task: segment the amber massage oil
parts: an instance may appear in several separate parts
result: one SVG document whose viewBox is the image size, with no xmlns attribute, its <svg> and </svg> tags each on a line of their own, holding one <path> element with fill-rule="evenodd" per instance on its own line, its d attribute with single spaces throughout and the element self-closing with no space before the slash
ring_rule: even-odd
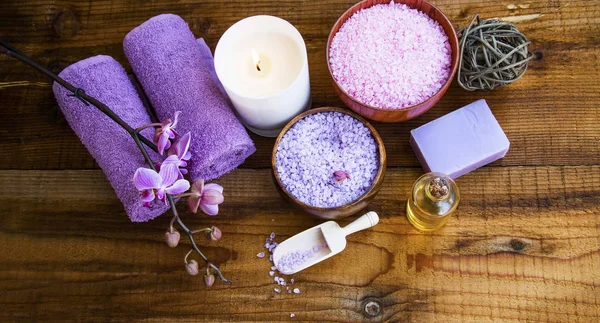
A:
<svg viewBox="0 0 600 323">
<path fill-rule="evenodd" d="M 444 226 L 456 209 L 460 200 L 460 192 L 458 187 L 454 181 L 449 177 L 440 173 L 427 173 L 419 178 L 414 184 L 406 208 L 408 220 L 418 229 L 422 231 L 429 232 L 437 230 Z"/>
</svg>

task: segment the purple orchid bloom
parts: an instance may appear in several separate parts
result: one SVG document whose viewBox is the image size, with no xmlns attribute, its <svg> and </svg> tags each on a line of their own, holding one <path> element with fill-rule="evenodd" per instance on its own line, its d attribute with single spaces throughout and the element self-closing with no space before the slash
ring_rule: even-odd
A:
<svg viewBox="0 0 600 323">
<path fill-rule="evenodd" d="M 166 203 L 167 205 L 166 194 L 180 194 L 186 191 L 191 187 L 188 181 L 183 179 L 179 179 L 179 171 L 175 164 L 171 163 L 166 164 L 163 164 L 159 172 L 146 168 L 138 168 L 134 175 L 133 181 L 136 188 L 142 192 L 141 198 L 144 204 L 147 208 L 156 197 Z"/>
<path fill-rule="evenodd" d="M 154 142 L 157 144 L 158 152 L 162 155 L 165 149 L 169 149 L 171 145 L 170 139 L 174 139 L 177 134 L 175 130 L 176 126 L 177 126 L 179 114 L 182 112 L 176 111 L 174 115 L 174 120 L 168 119 L 162 122 L 160 127 L 155 130 L 154 138 Z"/>
<path fill-rule="evenodd" d="M 187 167 L 187 161 L 191 158 L 191 154 L 188 150 L 190 145 L 191 139 L 191 134 L 188 132 L 182 137 L 175 141 L 171 147 L 168 151 L 168 157 L 163 161 L 159 162 L 154 166 L 160 171 L 161 165 L 169 163 L 174 164 L 178 167 L 179 173 L 178 179 L 182 179 L 184 174 L 188 174 L 188 170 L 184 167 Z"/>
<path fill-rule="evenodd" d="M 183 136 L 174 142 L 168 152 L 169 157 L 163 163 L 170 159 L 179 168 L 180 174 L 180 179 L 184 175 L 188 173 L 188 170 L 184 168 L 187 167 L 187 162 L 191 157 L 191 152 L 188 151 L 190 146 L 191 138 L 190 131 Z M 176 156 L 176 159 L 171 156 Z"/>
<path fill-rule="evenodd" d="M 224 202 L 223 187 L 215 183 L 211 183 L 204 185 L 204 180 L 199 178 L 192 186 L 190 195 L 188 199 L 188 206 L 193 213 L 196 213 L 199 208 L 208 215 L 213 216 L 218 214 L 218 205 Z"/>
</svg>

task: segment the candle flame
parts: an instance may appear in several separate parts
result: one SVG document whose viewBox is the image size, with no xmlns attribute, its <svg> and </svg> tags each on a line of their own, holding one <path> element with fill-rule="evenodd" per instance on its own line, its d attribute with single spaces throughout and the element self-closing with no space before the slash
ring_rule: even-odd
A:
<svg viewBox="0 0 600 323">
<path fill-rule="evenodd" d="M 252 57 L 255 65 L 258 71 L 261 71 L 259 64 L 260 64 L 260 58 L 258 54 L 254 48 L 252 48 Z"/>
</svg>

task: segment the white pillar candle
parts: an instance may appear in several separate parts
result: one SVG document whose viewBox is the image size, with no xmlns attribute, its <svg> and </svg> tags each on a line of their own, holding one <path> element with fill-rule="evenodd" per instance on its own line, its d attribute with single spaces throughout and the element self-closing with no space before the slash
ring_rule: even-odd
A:
<svg viewBox="0 0 600 323">
<path fill-rule="evenodd" d="M 310 87 L 306 47 L 303 38 L 296 28 L 288 22 L 278 17 L 263 15 L 246 18 L 232 25 L 221 37 L 216 47 L 214 60 L 216 73 L 231 100 L 240 119 L 251 131 L 263 136 L 276 137 L 287 122 L 307 108 L 310 100 Z"/>
</svg>

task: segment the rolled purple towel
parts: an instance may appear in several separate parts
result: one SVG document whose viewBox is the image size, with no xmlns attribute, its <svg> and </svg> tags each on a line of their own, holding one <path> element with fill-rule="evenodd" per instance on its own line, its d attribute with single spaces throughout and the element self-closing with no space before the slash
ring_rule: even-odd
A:
<svg viewBox="0 0 600 323">
<path fill-rule="evenodd" d="M 123 44 L 125 53 L 134 71 L 160 120 L 172 118 L 176 111 L 181 111 L 177 128 L 179 133 L 191 132 L 192 138 L 190 149 L 192 156 L 188 168 L 192 181 L 201 178 L 207 180 L 215 179 L 235 169 L 256 150 L 253 143 L 244 127 L 233 113 L 217 82 L 213 78 L 203 59 L 206 55 L 197 42 L 187 24 L 181 17 L 171 14 L 163 14 L 150 19 L 127 34 Z"/>
<path fill-rule="evenodd" d="M 140 199 L 140 194 L 132 183 L 133 176 L 137 168 L 147 166 L 141 153 L 130 135 L 111 119 L 93 106 L 87 106 L 76 98 L 69 96 L 70 92 L 58 84 L 54 82 L 53 89 L 57 101 L 68 123 L 104 172 L 107 178 L 124 206 L 126 212 L 132 222 L 144 222 L 159 216 L 168 209 L 164 204 L 156 203 L 150 208 L 144 207 Z M 61 77 L 107 105 L 121 118 L 134 128 L 151 123 L 150 119 L 136 91 L 122 66 L 110 56 L 99 55 L 74 63 L 63 70 L 59 75 Z M 143 132 L 147 137 L 152 138 L 152 130 L 148 129 Z M 152 160 L 159 160 L 157 155 L 151 154 Z"/>
<path fill-rule="evenodd" d="M 214 59 L 209 47 L 207 45 L 203 38 L 198 38 L 196 41 L 200 50 L 201 55 L 203 62 L 211 77 L 215 83 L 226 100 L 229 107 L 233 106 L 232 105 L 221 82 L 218 79 L 215 68 L 214 63 Z"/>
</svg>

